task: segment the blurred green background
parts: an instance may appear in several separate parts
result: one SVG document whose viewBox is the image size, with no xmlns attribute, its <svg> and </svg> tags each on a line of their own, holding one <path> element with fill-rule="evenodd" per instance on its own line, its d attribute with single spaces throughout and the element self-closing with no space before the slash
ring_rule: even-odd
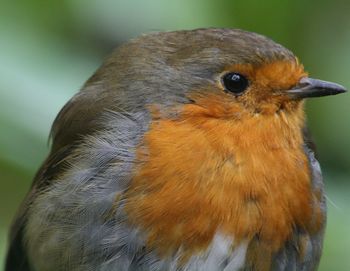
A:
<svg viewBox="0 0 350 271">
<path fill-rule="evenodd" d="M 32 177 L 49 150 L 48 137 L 51 123 L 59 110 L 101 63 L 103 59 L 115 46 L 132 37 L 145 32 L 206 27 L 224 27 L 241 28 L 267 35 L 295 52 L 313 77 L 337 82 L 350 88 L 350 2 L 338 0 L 285 1 L 233 0 L 179 0 L 175 1 L 153 0 L 69 0 L 49 1 L 45 0 L 9 1 L 0 0 L 0 191 L 0 267 L 4 261 L 7 231 L 15 211 L 30 185 Z M 317 144 L 324 173 L 328 198 L 329 214 L 325 246 L 320 270 L 350 271 L 350 265 L 350 119 L 350 94 L 312 100 L 307 103 L 308 121 Z"/>
</svg>

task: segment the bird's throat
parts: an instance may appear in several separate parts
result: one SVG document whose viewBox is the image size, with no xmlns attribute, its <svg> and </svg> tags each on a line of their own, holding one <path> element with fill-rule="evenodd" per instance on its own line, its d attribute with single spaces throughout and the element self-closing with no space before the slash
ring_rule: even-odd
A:
<svg viewBox="0 0 350 271">
<path fill-rule="evenodd" d="M 303 137 L 301 131 L 304 119 L 302 111 L 294 115 L 288 115 L 282 112 L 278 115 L 260 116 L 236 122 L 198 115 L 181 119 L 161 119 L 152 123 L 138 151 L 139 164 L 134 170 L 135 174 L 126 196 L 127 203 L 125 207 L 131 223 L 146 232 L 148 245 L 157 249 L 160 255 L 170 255 L 181 249 L 184 259 L 193 252 L 206 250 L 217 232 L 234 238 L 235 242 L 250 241 L 257 237 L 271 249 L 271 253 L 278 251 L 293 234 L 293 229 L 297 226 L 307 231 L 317 230 L 322 218 L 312 219 L 312 201 L 315 200 L 311 190 L 309 164 L 303 149 Z"/>
</svg>

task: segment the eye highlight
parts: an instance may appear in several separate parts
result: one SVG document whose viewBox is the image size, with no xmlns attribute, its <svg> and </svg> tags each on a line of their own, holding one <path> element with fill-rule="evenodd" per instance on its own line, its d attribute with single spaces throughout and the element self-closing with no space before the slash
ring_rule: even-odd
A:
<svg viewBox="0 0 350 271">
<path fill-rule="evenodd" d="M 222 77 L 222 82 L 226 90 L 236 95 L 240 95 L 241 94 L 248 88 L 249 84 L 248 79 L 239 73 L 231 72 L 226 74 Z"/>
</svg>

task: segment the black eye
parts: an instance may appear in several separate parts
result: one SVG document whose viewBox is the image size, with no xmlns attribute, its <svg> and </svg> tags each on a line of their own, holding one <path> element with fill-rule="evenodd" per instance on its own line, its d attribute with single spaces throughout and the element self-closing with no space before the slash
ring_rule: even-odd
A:
<svg viewBox="0 0 350 271">
<path fill-rule="evenodd" d="M 238 73 L 228 73 L 224 75 L 222 79 L 224 86 L 226 90 L 238 95 L 242 94 L 247 88 L 249 84 L 248 80 L 242 75 Z"/>
</svg>

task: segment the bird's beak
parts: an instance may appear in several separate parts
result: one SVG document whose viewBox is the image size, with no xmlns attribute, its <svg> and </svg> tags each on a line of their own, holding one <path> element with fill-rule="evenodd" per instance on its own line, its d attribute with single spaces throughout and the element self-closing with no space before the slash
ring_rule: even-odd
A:
<svg viewBox="0 0 350 271">
<path fill-rule="evenodd" d="M 287 93 L 291 98 L 296 99 L 300 99 L 312 97 L 318 97 L 330 95 L 334 95 L 346 92 L 346 88 L 341 85 L 334 83 L 306 77 L 303 77 L 299 82 L 299 83 L 296 87 L 292 89 L 287 91 Z"/>
</svg>

